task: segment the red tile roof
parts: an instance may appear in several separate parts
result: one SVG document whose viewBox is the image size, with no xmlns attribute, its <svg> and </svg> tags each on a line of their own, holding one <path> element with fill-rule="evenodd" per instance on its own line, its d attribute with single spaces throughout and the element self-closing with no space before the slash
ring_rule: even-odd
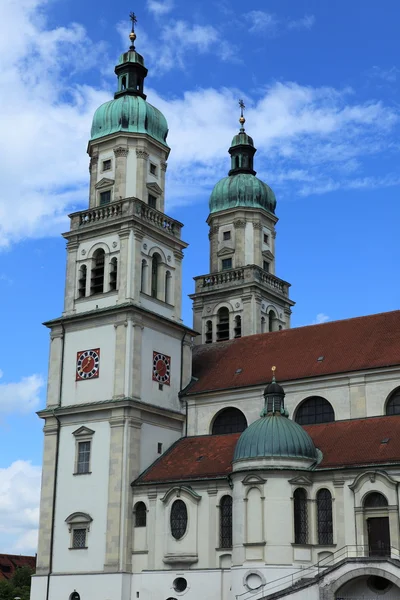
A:
<svg viewBox="0 0 400 600">
<path fill-rule="evenodd" d="M 324 375 L 349 372 L 382 367 L 400 365 L 400 311 L 391 312 L 262 334 L 253 335 L 230 341 L 203 345 L 195 347 L 193 357 L 193 376 L 198 379 L 186 390 L 187 394 L 264 384 L 271 380 L 271 367 L 275 364 L 280 382 Z"/>
<path fill-rule="evenodd" d="M 306 430 L 312 438 L 315 444 L 323 453 L 323 459 L 317 469 L 334 468 L 392 463 L 400 464 L 400 415 L 395 416 L 375 417 L 342 421 L 306 426 Z M 231 465 L 235 446 L 240 434 L 234 434 L 186 437 L 179 440 L 137 479 L 135 483 L 168 482 L 227 477 L 232 471 Z"/>
<path fill-rule="evenodd" d="M 11 579 L 16 569 L 24 566 L 28 566 L 34 571 L 36 567 L 36 556 L 9 555 L 11 554 L 0 554 L 0 579 Z"/>
</svg>

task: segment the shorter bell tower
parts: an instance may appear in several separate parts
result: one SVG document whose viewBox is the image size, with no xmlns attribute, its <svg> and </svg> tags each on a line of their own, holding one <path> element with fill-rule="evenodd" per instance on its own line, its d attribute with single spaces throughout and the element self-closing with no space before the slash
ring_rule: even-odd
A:
<svg viewBox="0 0 400 600">
<path fill-rule="evenodd" d="M 239 103 L 241 110 L 239 133 L 234 136 L 229 150 L 231 165 L 228 175 L 216 184 L 210 197 L 208 218 L 210 246 L 210 273 L 195 277 L 195 292 L 193 296 L 194 328 L 202 334 L 196 339 L 197 343 L 210 343 L 228 340 L 242 336 L 290 328 L 291 307 L 295 304 L 289 297 L 290 284 L 275 275 L 275 226 L 278 220 L 275 214 L 276 199 L 273 191 L 266 183 L 256 177 L 254 158 L 256 151 L 253 140 L 245 131 L 244 104 L 242 99 Z"/>
</svg>

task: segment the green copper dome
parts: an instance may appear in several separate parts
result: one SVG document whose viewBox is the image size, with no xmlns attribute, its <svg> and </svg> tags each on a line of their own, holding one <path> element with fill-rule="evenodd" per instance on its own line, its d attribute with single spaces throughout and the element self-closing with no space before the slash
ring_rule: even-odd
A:
<svg viewBox="0 0 400 600">
<path fill-rule="evenodd" d="M 284 390 L 273 377 L 272 381 L 264 390 L 265 405 L 261 414 L 261 418 L 250 425 L 241 435 L 236 445 L 233 461 L 263 458 L 282 458 L 307 459 L 313 462 L 320 461 L 320 452 L 316 449 L 310 436 L 301 426 L 287 417 L 288 413 L 284 407 L 284 400 L 285 394 Z"/>
<path fill-rule="evenodd" d="M 242 114 L 240 120 L 241 126 L 240 131 L 233 137 L 229 153 L 231 157 L 231 168 L 227 177 L 220 180 L 213 189 L 209 202 L 209 209 L 211 213 L 239 207 L 262 209 L 274 214 L 276 206 L 276 199 L 273 191 L 268 185 L 256 177 L 256 172 L 253 167 L 254 155 L 256 151 L 253 140 L 244 130 L 243 106 L 241 102 Z"/>
<path fill-rule="evenodd" d="M 210 213 L 238 207 L 259 208 L 263 209 L 274 214 L 276 206 L 276 200 L 275 195 L 271 188 L 265 183 L 250 173 L 238 173 L 221 179 L 215 186 L 211 194 L 209 202 L 209 209 Z"/>
<path fill-rule="evenodd" d="M 284 416 L 274 414 L 259 419 L 250 425 L 241 435 L 237 443 L 234 454 L 234 461 L 256 458 L 302 458 L 314 461 L 318 461 L 318 452 L 311 438 L 308 434 L 300 425 Z"/>
<path fill-rule="evenodd" d="M 93 118 L 91 133 L 91 140 L 96 140 L 102 137 L 119 132 L 144 134 L 148 135 L 168 148 L 166 140 L 168 132 L 168 124 L 163 114 L 157 109 L 146 101 L 146 96 L 144 92 L 144 81 L 148 72 L 145 66 L 143 57 L 135 49 L 134 42 L 136 38 L 134 31 L 134 25 L 137 19 L 132 13 L 132 31 L 129 37 L 132 43 L 128 51 L 120 55 L 115 70 L 118 81 L 118 88 L 114 95 L 114 99 L 100 106 L 96 111 Z"/>
<path fill-rule="evenodd" d="M 94 140 L 104 136 L 119 132 L 125 132 L 147 134 L 152 137 L 157 141 L 167 146 L 166 140 L 168 132 L 168 124 L 163 114 L 140 96 L 128 95 L 122 95 L 100 106 L 96 111 L 93 118 L 91 133 L 91 139 Z"/>
</svg>

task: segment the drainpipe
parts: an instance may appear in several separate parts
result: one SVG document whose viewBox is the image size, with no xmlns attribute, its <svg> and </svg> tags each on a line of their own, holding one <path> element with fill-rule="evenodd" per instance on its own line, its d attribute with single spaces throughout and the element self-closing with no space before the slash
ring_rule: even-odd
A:
<svg viewBox="0 0 400 600">
<path fill-rule="evenodd" d="M 47 577 L 46 596 L 46 600 L 49 600 L 50 582 L 50 578 L 52 573 L 53 561 L 54 533 L 55 520 L 56 500 L 59 454 L 60 434 L 60 419 L 55 415 L 55 411 L 53 408 L 53 416 L 57 422 L 57 430 L 55 463 L 54 478 L 54 484 L 52 508 L 52 516 L 50 540 L 49 572 Z M 62 341 L 61 364 L 60 386 L 59 391 L 59 404 L 61 407 L 61 402 L 63 378 L 64 357 L 65 341 L 65 330 L 64 325 L 61 325 L 62 329 Z"/>
</svg>

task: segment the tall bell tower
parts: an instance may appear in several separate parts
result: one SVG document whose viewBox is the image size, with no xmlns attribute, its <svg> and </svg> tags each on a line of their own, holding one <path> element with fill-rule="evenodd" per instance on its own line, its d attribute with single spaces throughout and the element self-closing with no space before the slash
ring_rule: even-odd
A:
<svg viewBox="0 0 400 600">
<path fill-rule="evenodd" d="M 194 328 L 201 333 L 195 343 L 213 343 L 258 333 L 283 329 L 290 327 L 291 307 L 295 304 L 289 297 L 290 284 L 275 276 L 275 226 L 278 220 L 275 215 L 276 199 L 272 189 L 257 177 L 254 168 L 254 156 L 256 152 L 253 140 L 245 131 L 244 104 L 242 99 L 239 103 L 241 110 L 239 133 L 234 136 L 229 150 L 231 165 L 228 175 L 216 184 L 210 197 L 208 218 L 210 246 L 210 273 L 195 277 L 195 293 L 190 296 L 193 300 Z"/>
<path fill-rule="evenodd" d="M 32 589 L 32 600 L 102 597 L 129 600 L 132 565 L 141 558 L 132 554 L 132 507 L 131 482 L 183 434 L 184 414 L 178 392 L 189 383 L 191 375 L 191 352 L 193 331 L 181 323 L 181 264 L 186 243 L 181 239 L 182 224 L 164 214 L 165 176 L 170 149 L 167 143 L 168 125 L 162 113 L 146 101 L 144 82 L 147 72 L 143 57 L 135 51 L 135 16 L 131 14 L 132 24 L 130 49 L 121 55 L 115 69 L 118 85 L 113 99 L 99 107 L 95 113 L 88 148 L 90 160 L 89 208 L 70 215 L 70 230 L 63 235 L 67 241 L 67 266 L 64 313 L 46 324 L 51 333 L 47 405 L 38 415 L 44 419 L 44 449 L 37 570 Z"/>
</svg>

